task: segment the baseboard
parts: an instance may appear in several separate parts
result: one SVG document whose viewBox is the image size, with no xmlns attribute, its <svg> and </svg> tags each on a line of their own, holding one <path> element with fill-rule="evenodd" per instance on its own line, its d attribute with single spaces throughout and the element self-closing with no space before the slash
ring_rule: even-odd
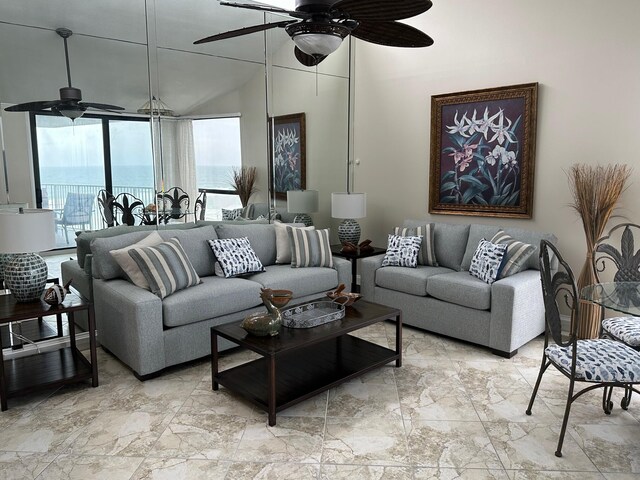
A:
<svg viewBox="0 0 640 480">
<path fill-rule="evenodd" d="M 54 338 L 47 340 L 40 341 L 35 344 L 24 344 L 22 348 L 17 349 L 7 348 L 3 349 L 3 356 L 5 360 L 14 359 L 37 354 L 44 352 L 58 350 L 58 349 L 70 346 L 69 337 L 64 337 Z M 76 334 L 76 344 L 79 350 L 84 350 L 89 349 L 90 345 L 88 332 L 81 332 Z"/>
</svg>

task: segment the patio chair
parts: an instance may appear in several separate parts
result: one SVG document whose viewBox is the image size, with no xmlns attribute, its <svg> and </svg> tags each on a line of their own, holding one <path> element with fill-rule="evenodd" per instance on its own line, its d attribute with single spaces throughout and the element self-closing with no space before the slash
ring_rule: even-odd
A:
<svg viewBox="0 0 640 480">
<path fill-rule="evenodd" d="M 187 215 L 190 204 L 190 199 L 187 193 L 180 187 L 173 187 L 164 192 L 157 193 L 158 214 L 164 223 L 168 223 L 169 220 L 183 218 Z"/>
<path fill-rule="evenodd" d="M 56 219 L 56 226 L 60 226 L 64 230 L 66 243 L 69 243 L 68 232 L 68 227 L 77 226 L 83 226 L 86 230 L 90 224 L 93 211 L 93 206 L 96 194 L 88 193 L 68 192 L 66 197 L 64 206 L 62 211 L 60 217 Z"/>
<path fill-rule="evenodd" d="M 577 340 L 577 322 L 571 321 L 570 332 L 563 332 L 561 320 L 559 302 L 570 309 L 572 320 L 579 318 L 579 298 L 573 272 L 564 260 L 555 246 L 546 240 L 541 240 L 539 258 L 546 322 L 544 348 L 541 366 L 526 414 L 531 415 L 534 401 L 544 373 L 551 364 L 569 379 L 569 386 L 563 422 L 555 455 L 561 457 L 561 451 L 570 413 L 572 403 L 582 395 L 597 388 L 614 387 L 628 388 L 638 392 L 633 386 L 640 383 L 640 353 L 620 342 L 608 339 Z M 584 382 L 592 384 L 574 394 L 575 382 Z M 559 261 L 558 271 L 554 273 L 550 265 L 553 254 Z M 611 407 L 603 394 L 603 409 L 608 415 Z"/>
<path fill-rule="evenodd" d="M 195 202 L 194 209 L 194 213 L 195 221 L 201 220 L 205 220 L 206 212 L 207 192 L 201 190 Z"/>
<path fill-rule="evenodd" d="M 100 209 L 100 213 L 103 221 L 107 228 L 115 226 L 114 207 L 114 202 L 113 204 L 115 198 L 112 193 L 106 190 L 107 189 L 103 189 L 98 192 L 97 198 Z"/>
<path fill-rule="evenodd" d="M 115 225 L 125 225 L 131 226 L 142 223 L 144 211 L 144 202 L 136 197 L 129 193 L 121 193 L 116 196 L 113 202 L 114 210 L 114 219 Z"/>
<path fill-rule="evenodd" d="M 596 241 L 592 257 L 593 266 L 598 284 L 604 281 L 600 276 L 606 272 L 608 264 L 613 274 L 613 282 L 640 282 L 640 250 L 635 250 L 634 233 L 640 235 L 640 225 L 629 223 L 622 223 L 612 228 L 607 234 Z M 602 309 L 603 319 L 601 326 L 601 338 L 609 338 L 623 343 L 640 352 L 640 318 L 632 316 L 620 316 L 604 318 L 604 309 Z M 621 401 L 621 407 L 626 411 L 631 400 L 632 391 L 627 389 Z M 611 391 L 608 396 L 610 399 Z"/>
</svg>

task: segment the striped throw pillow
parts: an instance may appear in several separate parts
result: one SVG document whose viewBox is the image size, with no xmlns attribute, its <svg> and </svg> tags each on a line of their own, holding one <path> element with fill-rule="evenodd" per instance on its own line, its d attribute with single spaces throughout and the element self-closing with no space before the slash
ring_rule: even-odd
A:
<svg viewBox="0 0 640 480">
<path fill-rule="evenodd" d="M 156 246 L 148 247 L 138 247 L 130 249 L 128 253 L 138 265 L 142 273 L 149 284 L 151 292 L 163 299 L 175 292 L 201 283 L 200 279 L 177 238 L 173 238 Z"/>
<path fill-rule="evenodd" d="M 423 239 L 418 257 L 418 264 L 428 266 L 438 266 L 435 254 L 434 231 L 434 223 L 430 223 L 425 225 L 416 227 L 395 227 L 394 234 L 405 237 L 408 236 L 421 236 Z"/>
<path fill-rule="evenodd" d="M 287 231 L 289 236 L 291 247 L 291 268 L 312 267 L 324 267 L 333 268 L 333 259 L 329 239 L 329 229 L 315 230 L 305 230 L 298 228 L 287 227 Z"/>
<path fill-rule="evenodd" d="M 502 269 L 499 274 L 498 279 L 504 278 L 519 272 L 523 270 L 527 261 L 536 249 L 536 247 L 516 240 L 502 230 L 500 230 L 491 238 L 490 242 L 498 244 L 506 244 L 507 248 Z"/>
</svg>

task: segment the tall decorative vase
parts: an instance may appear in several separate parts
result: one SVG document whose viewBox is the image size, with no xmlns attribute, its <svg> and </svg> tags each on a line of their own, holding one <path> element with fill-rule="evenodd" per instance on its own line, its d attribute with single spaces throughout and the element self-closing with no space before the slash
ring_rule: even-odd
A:
<svg viewBox="0 0 640 480">
<path fill-rule="evenodd" d="M 603 234 L 607 223 L 625 187 L 626 182 L 631 172 L 630 168 L 626 165 L 614 164 L 604 166 L 595 165 L 573 164 L 569 172 L 569 183 L 574 200 L 572 206 L 580 215 L 584 230 L 587 248 L 585 261 L 577 281 L 578 293 L 585 287 L 596 282 L 596 277 L 592 263 L 592 256 L 595 243 Z M 586 302 L 581 302 L 579 310 L 579 318 L 572 318 L 572 327 L 574 322 L 578 322 L 576 333 L 580 339 L 598 338 L 602 316 L 602 307 Z"/>
</svg>

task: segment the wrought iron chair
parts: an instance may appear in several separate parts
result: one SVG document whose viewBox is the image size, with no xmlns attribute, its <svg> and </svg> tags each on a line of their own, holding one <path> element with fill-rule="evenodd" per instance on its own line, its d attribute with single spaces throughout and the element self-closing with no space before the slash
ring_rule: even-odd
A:
<svg viewBox="0 0 640 480">
<path fill-rule="evenodd" d="M 112 227 L 115 225 L 114 206 L 114 200 L 115 198 L 112 193 L 106 190 L 107 189 L 103 189 L 98 192 L 97 198 L 100 209 L 100 213 L 103 221 L 107 227 Z"/>
<path fill-rule="evenodd" d="M 132 226 L 140 223 L 144 212 L 144 205 L 143 201 L 128 193 L 121 193 L 116 196 L 113 202 L 114 210 L 114 217 L 115 225 L 127 225 Z"/>
<path fill-rule="evenodd" d="M 620 342 L 608 339 L 578 340 L 576 335 L 578 315 L 580 304 L 574 275 L 568 264 L 564 260 L 554 245 L 543 239 L 540 244 L 539 261 L 546 322 L 544 348 L 541 366 L 526 414 L 531 415 L 534 401 L 544 373 L 551 364 L 569 379 L 569 387 L 563 421 L 555 456 L 562 457 L 561 451 L 570 413 L 572 403 L 582 395 L 597 388 L 614 387 L 628 388 L 638 392 L 632 385 L 640 383 L 640 353 Z M 563 302 L 572 312 L 570 332 L 563 332 L 560 314 L 559 301 Z M 574 394 L 575 382 L 584 382 L 592 384 Z M 559 263 L 557 273 L 551 267 L 551 255 L 555 255 Z M 603 394 L 603 408 L 606 413 L 610 413 L 610 406 Z"/>
<path fill-rule="evenodd" d="M 157 193 L 158 214 L 163 222 L 167 224 L 169 220 L 183 218 L 187 215 L 190 204 L 190 199 L 187 193 L 180 187 L 173 187 L 164 192 Z"/>
<path fill-rule="evenodd" d="M 93 206 L 95 199 L 95 194 L 89 193 L 68 192 L 63 209 L 59 218 L 56 219 L 56 226 L 60 226 L 64 230 L 66 243 L 69 243 L 68 234 L 68 227 L 81 225 L 86 229 L 90 224 L 93 211 Z"/>
<path fill-rule="evenodd" d="M 205 220 L 206 212 L 207 192 L 201 190 L 195 202 L 194 209 L 194 214 L 195 220 Z"/>
<path fill-rule="evenodd" d="M 593 266 L 598 283 L 605 281 L 600 276 L 606 272 L 606 268 L 610 263 L 614 282 L 640 282 L 640 249 L 635 250 L 634 239 L 634 233 L 640 236 L 640 225 L 629 223 L 623 223 L 614 227 L 604 236 L 597 240 L 592 257 Z M 604 309 L 602 309 L 603 319 L 601 326 L 601 338 L 609 338 L 623 343 L 640 352 L 640 317 L 626 316 L 604 318 Z M 631 400 L 632 391 L 627 389 L 621 401 L 621 407 L 626 410 Z M 612 394 L 609 390 L 609 399 Z"/>
</svg>

